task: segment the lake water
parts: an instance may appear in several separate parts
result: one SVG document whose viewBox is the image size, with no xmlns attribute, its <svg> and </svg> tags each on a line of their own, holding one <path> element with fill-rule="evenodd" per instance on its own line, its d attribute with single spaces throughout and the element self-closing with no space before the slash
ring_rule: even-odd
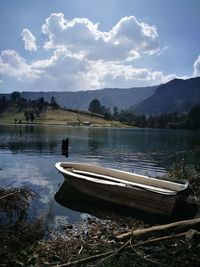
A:
<svg viewBox="0 0 200 267">
<path fill-rule="evenodd" d="M 0 125 L 0 186 L 27 186 L 33 189 L 35 194 L 31 207 L 30 218 L 34 218 L 45 214 L 49 223 L 53 224 L 72 223 L 84 219 L 87 214 L 92 214 L 89 208 L 88 203 L 92 205 L 88 199 L 84 204 L 82 196 L 73 191 L 63 184 L 63 178 L 56 170 L 54 166 L 57 161 L 72 161 L 89 163 L 145 174 L 156 176 L 162 176 L 170 165 L 175 155 L 196 147 L 199 143 L 199 132 L 195 131 L 173 130 L 137 129 L 120 129 L 106 128 L 76 127 L 13 125 L 8 126 Z M 62 140 L 69 137 L 69 156 L 67 159 L 61 155 L 61 150 Z"/>
</svg>

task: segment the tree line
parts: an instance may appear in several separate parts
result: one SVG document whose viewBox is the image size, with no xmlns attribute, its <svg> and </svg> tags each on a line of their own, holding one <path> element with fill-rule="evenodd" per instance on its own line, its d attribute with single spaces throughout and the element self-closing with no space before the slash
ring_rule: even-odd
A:
<svg viewBox="0 0 200 267">
<path fill-rule="evenodd" d="M 35 100 L 28 100 L 22 97 L 21 96 L 19 92 L 14 92 L 10 95 L 11 96 L 7 98 L 3 95 L 0 99 L 0 113 L 4 112 L 6 110 L 15 110 L 15 112 L 24 112 L 24 114 L 26 121 L 30 121 L 33 122 L 35 118 L 40 116 L 41 113 L 46 111 L 47 107 L 55 108 L 59 108 L 59 106 L 54 97 L 51 98 L 50 102 L 44 100 L 44 98 L 42 97 Z"/>
<path fill-rule="evenodd" d="M 106 108 L 102 106 L 98 98 L 91 101 L 88 109 L 93 113 L 98 113 L 104 115 L 105 119 L 110 119 L 118 120 L 121 122 L 131 126 L 146 128 L 153 128 L 176 129 L 200 129 L 200 105 L 199 103 L 193 106 L 189 112 L 185 113 L 171 112 L 173 113 L 164 113 L 157 115 L 148 115 L 150 116 L 143 115 L 139 115 L 129 110 L 120 110 L 115 106 L 111 113 L 110 108 Z"/>
<path fill-rule="evenodd" d="M 142 115 L 137 115 L 132 112 L 128 111 L 120 111 L 118 119 L 119 119 L 119 121 L 127 123 L 129 125 L 139 127 L 153 128 L 174 129 L 200 129 L 200 104 L 196 104 L 191 108 L 189 112 L 185 113 L 171 112 L 173 113 L 164 113 L 157 115 L 152 115 L 148 116 Z"/>
<path fill-rule="evenodd" d="M 129 110 L 121 110 L 119 111 L 118 107 L 114 106 L 113 110 L 102 105 L 98 99 L 93 99 L 90 103 L 88 109 L 91 113 L 91 115 L 99 114 L 103 117 L 108 120 L 117 120 L 128 125 L 137 127 L 156 128 L 179 129 L 200 129 L 200 102 L 192 107 L 189 112 L 185 113 L 171 112 L 173 113 L 164 113 L 157 115 L 139 115 Z M 16 112 L 24 112 L 24 114 L 26 121 L 32 121 L 37 117 L 49 107 L 55 109 L 60 107 L 53 96 L 49 102 L 44 100 L 44 98 L 42 97 L 35 100 L 28 100 L 22 97 L 19 92 L 13 92 L 7 99 L 4 95 L 0 99 L 0 113 L 6 110 L 14 108 Z"/>
</svg>

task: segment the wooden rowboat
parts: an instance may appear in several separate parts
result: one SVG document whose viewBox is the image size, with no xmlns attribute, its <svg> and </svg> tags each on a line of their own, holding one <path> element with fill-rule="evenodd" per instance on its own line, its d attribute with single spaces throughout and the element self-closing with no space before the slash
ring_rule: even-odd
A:
<svg viewBox="0 0 200 267">
<path fill-rule="evenodd" d="M 63 162 L 58 162 L 55 166 L 58 171 L 63 175 L 68 184 L 69 184 L 80 191 L 88 195 L 117 204 L 147 212 L 156 214 L 160 214 L 170 216 L 178 206 L 181 206 L 184 202 L 188 194 L 188 182 L 185 180 L 171 181 L 159 179 L 137 174 L 114 169 L 79 163 Z"/>
</svg>

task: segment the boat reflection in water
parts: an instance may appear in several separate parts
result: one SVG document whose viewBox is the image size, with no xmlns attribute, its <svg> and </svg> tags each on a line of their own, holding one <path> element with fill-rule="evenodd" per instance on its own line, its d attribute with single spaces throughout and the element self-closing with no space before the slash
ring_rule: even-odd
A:
<svg viewBox="0 0 200 267">
<path fill-rule="evenodd" d="M 133 215 L 133 211 L 131 214 L 131 210 L 99 199 L 89 196 L 77 190 L 66 182 L 65 183 L 64 181 L 59 190 L 55 195 L 54 197 L 56 202 L 62 206 L 63 206 L 71 210 L 77 211 L 77 212 L 89 214 L 96 217 L 100 219 L 107 219 L 112 217 L 116 217 L 118 215 L 124 216 L 125 215 Z"/>
<path fill-rule="evenodd" d="M 68 209 L 82 213 L 85 213 L 96 217 L 103 220 L 108 219 L 122 220 L 125 219 L 129 221 L 133 221 L 135 219 L 141 220 L 145 222 L 152 223 L 158 222 L 163 223 L 180 219 L 187 219 L 194 217 L 197 209 L 193 206 L 185 204 L 184 209 L 180 209 L 178 213 L 176 213 L 173 217 L 169 218 L 159 215 L 155 215 L 143 212 L 133 209 L 122 206 L 98 199 L 87 195 L 77 190 L 64 181 L 59 190 L 54 197 L 56 202 L 62 206 Z"/>
<path fill-rule="evenodd" d="M 89 196 L 79 191 L 73 187 L 68 184 L 67 182 L 63 182 L 59 190 L 54 197 L 56 202 L 62 206 L 68 209 L 84 214 L 88 214 L 102 220 L 115 220 L 122 223 L 125 221 L 131 223 L 134 219 L 139 220 L 146 221 L 149 223 L 153 223 L 158 220 L 165 222 L 166 217 L 160 216 L 159 217 L 154 215 L 145 213 L 137 210 L 132 209 L 105 201 L 94 197 Z"/>
</svg>

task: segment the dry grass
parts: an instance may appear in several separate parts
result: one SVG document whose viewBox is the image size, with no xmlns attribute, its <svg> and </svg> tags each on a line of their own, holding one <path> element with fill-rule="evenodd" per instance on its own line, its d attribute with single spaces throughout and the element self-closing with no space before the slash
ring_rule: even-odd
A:
<svg viewBox="0 0 200 267">
<path fill-rule="evenodd" d="M 4 221 L 0 226 L 0 266 L 57 266 L 61 267 L 68 266 L 83 266 L 118 267 L 125 266 L 129 267 L 138 266 L 148 267 L 159 266 L 191 266 L 195 267 L 200 266 L 200 233 L 194 230 L 188 231 L 186 235 L 181 235 L 181 238 L 175 235 L 176 232 L 169 232 L 165 239 L 159 238 L 158 234 L 152 232 L 149 236 L 132 237 L 128 242 L 119 240 L 115 237 L 123 233 L 145 228 L 158 223 L 152 222 L 146 218 L 147 221 L 130 217 L 126 217 L 121 220 L 117 217 L 112 219 L 100 220 L 90 217 L 86 220 L 80 223 L 68 224 L 62 227 L 61 235 L 55 231 L 49 233 L 50 240 L 44 239 L 44 229 L 41 221 L 31 224 L 26 221 L 26 216 L 20 216 L 20 212 L 16 214 L 21 220 L 14 220 L 15 224 L 9 224 Z M 0 217 L 5 211 L 10 220 L 16 215 L 15 209 L 19 209 L 26 213 L 31 193 L 27 188 L 1 188 L 0 193 Z M 197 199 L 199 199 L 199 170 L 193 169 L 192 171 L 192 166 L 181 168 L 171 170 L 172 174 L 177 177 L 182 176 L 182 171 L 189 176 L 191 185 L 194 190 Z M 170 236 L 173 238 L 166 238 Z"/>
<path fill-rule="evenodd" d="M 15 117 L 18 121 L 21 120 L 23 122 L 25 122 L 24 112 L 16 112 L 12 111 L 8 111 L 6 112 L 0 113 L 0 123 L 6 124 L 7 123 L 12 124 L 10 123 L 14 123 L 14 122 Z"/>
<path fill-rule="evenodd" d="M 36 118 L 35 117 L 34 123 L 38 124 L 49 125 L 68 125 L 66 124 L 75 125 L 83 125 L 84 122 L 89 122 L 94 126 L 104 126 L 118 127 L 122 127 L 126 126 L 124 125 L 118 121 L 109 121 L 102 118 L 100 118 L 80 113 L 78 114 L 74 112 L 67 111 L 59 109 L 54 110 L 50 109 L 47 109 L 44 113 L 40 114 L 40 117 Z M 21 120 L 21 123 L 27 123 L 24 116 L 24 112 L 6 111 L 8 112 L 0 113 L 0 123 L 14 123 L 14 119 Z"/>
</svg>

